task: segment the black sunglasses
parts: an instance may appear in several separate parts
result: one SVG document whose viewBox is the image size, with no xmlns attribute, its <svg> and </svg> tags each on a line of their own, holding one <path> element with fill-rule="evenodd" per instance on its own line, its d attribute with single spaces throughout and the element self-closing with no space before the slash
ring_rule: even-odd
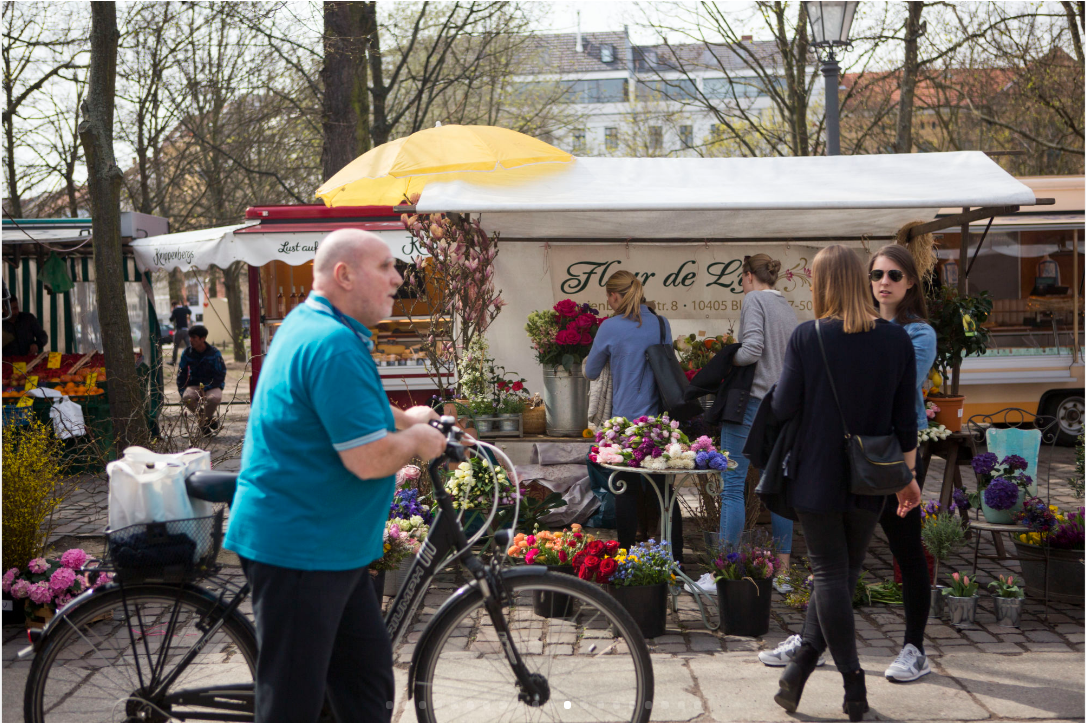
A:
<svg viewBox="0 0 1086 723">
<path fill-rule="evenodd" d="M 870 281 L 877 282 L 883 278 L 884 274 L 888 276 L 892 282 L 896 283 L 902 281 L 904 277 L 904 272 L 897 269 L 893 269 L 885 272 L 880 269 L 875 269 L 869 272 Z"/>
</svg>

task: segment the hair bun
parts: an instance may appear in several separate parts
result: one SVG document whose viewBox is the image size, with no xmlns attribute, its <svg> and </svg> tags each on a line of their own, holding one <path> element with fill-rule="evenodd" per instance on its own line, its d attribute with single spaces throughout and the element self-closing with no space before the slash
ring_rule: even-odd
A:
<svg viewBox="0 0 1086 723">
<path fill-rule="evenodd" d="M 778 273 L 781 267 L 781 262 L 775 259 L 771 259 L 766 265 L 767 270 L 771 273 L 776 274 Z"/>
</svg>

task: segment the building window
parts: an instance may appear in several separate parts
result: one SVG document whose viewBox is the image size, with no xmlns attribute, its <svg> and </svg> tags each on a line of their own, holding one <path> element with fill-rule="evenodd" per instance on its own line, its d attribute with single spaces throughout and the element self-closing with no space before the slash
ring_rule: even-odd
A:
<svg viewBox="0 0 1086 723">
<path fill-rule="evenodd" d="M 715 123 L 711 125 L 710 134 L 712 142 L 720 142 L 725 138 L 727 131 L 725 124 Z"/>
<path fill-rule="evenodd" d="M 604 44 L 600 46 L 600 60 L 604 63 L 610 63 L 614 62 L 615 58 L 614 46 L 611 44 Z"/>
<path fill-rule="evenodd" d="M 663 128 L 659 126 L 651 126 L 649 129 L 648 139 L 650 152 L 658 152 L 662 150 L 663 146 Z"/>
<path fill-rule="evenodd" d="M 566 81 L 567 91 L 563 99 L 565 102 L 582 104 L 593 103 L 601 103 L 624 102 L 628 101 L 628 84 L 626 79 L 620 78 L 607 79 Z"/>
<path fill-rule="evenodd" d="M 655 80 L 639 82 L 638 98 L 642 100 L 665 101 L 663 100 L 682 101 L 696 100 L 698 96 L 696 85 L 692 79 L 673 79 L 671 80 Z"/>
<path fill-rule="evenodd" d="M 618 129 L 615 127 L 607 127 L 604 129 L 605 143 L 605 149 L 609 152 L 615 152 L 618 148 Z"/>
<path fill-rule="evenodd" d="M 576 155 L 581 155 L 585 154 L 587 149 L 586 142 L 586 130 L 582 128 L 580 129 L 574 129 L 572 132 L 572 153 Z"/>
<path fill-rule="evenodd" d="M 723 99 L 753 98 L 767 96 L 767 83 L 763 78 L 753 77 L 743 78 L 706 78 L 703 82 L 704 93 L 708 98 Z M 773 77 L 771 84 L 783 92 L 784 82 L 783 78 Z"/>
<path fill-rule="evenodd" d="M 693 126 L 689 125 L 681 125 L 679 128 L 679 135 L 680 143 L 683 148 L 691 148 L 693 145 Z"/>
</svg>

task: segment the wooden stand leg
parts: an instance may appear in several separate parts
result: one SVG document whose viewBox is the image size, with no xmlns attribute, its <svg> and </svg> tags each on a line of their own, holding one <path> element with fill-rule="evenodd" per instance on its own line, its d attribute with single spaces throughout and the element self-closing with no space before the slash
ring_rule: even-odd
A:
<svg viewBox="0 0 1086 723">
<path fill-rule="evenodd" d="M 940 509 L 945 510 L 949 505 L 952 495 L 952 491 L 955 486 L 961 487 L 960 478 L 960 474 L 957 467 L 958 449 L 958 445 L 951 445 L 946 457 L 946 466 L 944 471 L 942 487 L 940 493 Z M 958 478 L 957 483 L 955 479 L 956 475 Z"/>
</svg>

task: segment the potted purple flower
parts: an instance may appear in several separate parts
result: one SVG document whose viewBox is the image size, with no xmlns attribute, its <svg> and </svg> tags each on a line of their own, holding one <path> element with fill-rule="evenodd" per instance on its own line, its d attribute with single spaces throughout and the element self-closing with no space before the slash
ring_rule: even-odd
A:
<svg viewBox="0 0 1086 723">
<path fill-rule="evenodd" d="M 1036 493 L 1036 486 L 1032 478 L 1025 473 L 1027 461 L 1019 455 L 1008 455 L 1001 460 L 993 453 L 986 452 L 973 458 L 971 465 L 978 479 L 978 491 L 970 495 L 971 504 L 982 512 L 986 521 L 992 524 L 1013 524 L 1014 515 L 1022 510 L 1022 503 L 1025 498 Z M 989 491 L 994 485 L 995 489 Z"/>
<path fill-rule="evenodd" d="M 1015 515 L 1016 521 L 1027 529 L 1023 533 L 1012 536 L 1026 586 L 1032 596 L 1044 597 L 1056 601 L 1082 605 L 1086 584 L 1086 570 L 1083 565 L 1084 553 L 1086 546 L 1086 509 L 1080 507 L 1064 515 L 1056 505 L 1048 505 L 1040 498 L 1032 497 L 1025 500 L 1023 510 Z"/>
</svg>

